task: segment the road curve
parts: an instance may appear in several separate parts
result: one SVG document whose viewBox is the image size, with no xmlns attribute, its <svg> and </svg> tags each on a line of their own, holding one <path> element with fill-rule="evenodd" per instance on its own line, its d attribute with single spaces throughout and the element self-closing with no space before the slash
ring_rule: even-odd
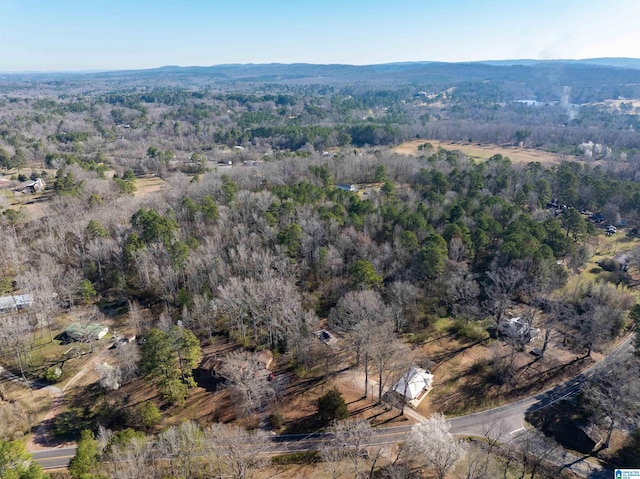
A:
<svg viewBox="0 0 640 479">
<path fill-rule="evenodd" d="M 631 348 L 632 343 L 630 335 L 600 361 L 576 376 L 556 386 L 537 394 L 503 406 L 449 419 L 450 431 L 457 435 L 482 436 L 490 425 L 498 425 L 503 433 L 503 443 L 525 432 L 524 420 L 526 412 L 539 409 L 577 393 L 583 385 L 596 370 L 620 357 Z M 274 444 L 273 452 L 282 454 L 317 450 L 319 446 L 327 437 L 327 433 L 311 433 L 274 436 L 272 440 Z M 76 447 L 65 447 L 63 448 L 54 448 L 33 452 L 33 458 L 45 469 L 57 469 L 66 467 L 76 451 Z M 370 445 L 390 444 L 403 442 L 412 425 L 405 425 L 377 429 Z"/>
</svg>

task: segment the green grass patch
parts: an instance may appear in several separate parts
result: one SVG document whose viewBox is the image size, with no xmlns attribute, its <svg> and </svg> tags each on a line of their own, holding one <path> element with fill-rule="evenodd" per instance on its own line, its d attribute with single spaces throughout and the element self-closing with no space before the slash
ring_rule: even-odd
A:
<svg viewBox="0 0 640 479">
<path fill-rule="evenodd" d="M 25 351 L 23 355 L 23 365 L 26 375 L 37 378 L 46 378 L 47 371 L 54 367 L 62 368 L 63 373 L 58 382 L 62 381 L 75 375 L 82 367 L 88 358 L 87 354 L 91 348 L 90 344 L 78 342 L 64 344 L 59 340 L 55 339 L 51 341 L 48 331 L 44 336 L 37 336 L 30 341 L 31 348 Z M 11 354 L 7 354 L 7 365 L 15 370 L 19 369 L 17 358 Z M 101 349 L 106 342 L 107 341 L 93 341 L 94 349 Z M 55 338 L 64 330 L 57 330 L 51 335 Z"/>
<path fill-rule="evenodd" d="M 481 325 L 477 323 L 467 322 L 461 320 L 457 320 L 453 327 L 454 332 L 459 336 L 466 338 L 472 341 L 481 341 L 489 338 L 489 334 L 486 329 Z"/>
<path fill-rule="evenodd" d="M 596 237 L 589 240 L 589 245 L 594 253 L 585 266 L 578 274 L 571 274 L 562 293 L 568 297 L 572 297 L 574 293 L 581 287 L 591 282 L 606 281 L 612 284 L 624 284 L 627 279 L 623 276 L 613 275 L 606 271 L 602 266 L 602 261 L 606 265 L 611 258 L 620 253 L 628 252 L 640 245 L 640 238 L 628 238 L 623 230 L 618 233 L 610 237 L 600 234 Z M 640 290 L 636 288 L 626 291 L 637 298 L 640 297 Z"/>
<path fill-rule="evenodd" d="M 433 322 L 431 325 L 432 330 L 436 333 L 446 333 L 450 331 L 454 328 L 455 324 L 455 319 L 448 317 L 442 317 Z"/>
</svg>

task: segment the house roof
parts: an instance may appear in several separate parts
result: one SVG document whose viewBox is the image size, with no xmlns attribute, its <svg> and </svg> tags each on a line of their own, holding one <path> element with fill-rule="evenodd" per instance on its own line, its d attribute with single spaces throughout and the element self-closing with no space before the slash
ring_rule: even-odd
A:
<svg viewBox="0 0 640 479">
<path fill-rule="evenodd" d="M 90 324 L 73 323 L 66 328 L 65 333 L 70 337 L 76 339 L 81 339 L 90 336 L 96 337 L 100 337 L 104 335 L 108 331 L 108 327 L 96 323 Z"/>
<path fill-rule="evenodd" d="M 33 296 L 29 294 L 25 294 L 23 295 L 16 295 L 10 296 L 0 297 L 0 310 L 8 310 L 25 308 L 30 306 L 33 301 Z"/>
<path fill-rule="evenodd" d="M 406 399 L 412 400 L 417 398 L 422 392 L 422 391 L 431 387 L 433 379 L 433 375 L 424 369 L 413 366 L 409 369 L 408 374 L 402 376 L 398 382 L 393 388 L 393 390 L 401 395 L 404 395 Z M 406 381 L 408 378 L 408 384 Z"/>
</svg>

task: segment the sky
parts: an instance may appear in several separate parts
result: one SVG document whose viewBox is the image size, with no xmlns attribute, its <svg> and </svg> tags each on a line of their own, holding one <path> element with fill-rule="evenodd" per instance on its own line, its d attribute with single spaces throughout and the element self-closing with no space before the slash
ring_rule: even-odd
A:
<svg viewBox="0 0 640 479">
<path fill-rule="evenodd" d="M 163 0 L 0 0 L 0 72 L 23 71 L 57 71 L 139 69 L 169 65 L 202 66 L 232 63 L 337 63 L 358 65 L 412 61 L 440 61 L 451 62 L 514 59 L 577 59 L 601 57 L 640 57 L 640 0 L 531 0 L 524 2 L 513 0 Z"/>
</svg>

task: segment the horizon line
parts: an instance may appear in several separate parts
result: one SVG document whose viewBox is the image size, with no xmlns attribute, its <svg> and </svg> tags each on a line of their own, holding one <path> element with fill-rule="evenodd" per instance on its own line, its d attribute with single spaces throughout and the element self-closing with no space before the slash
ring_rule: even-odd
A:
<svg viewBox="0 0 640 479">
<path fill-rule="evenodd" d="M 389 65 L 441 63 L 446 64 L 462 64 L 504 62 L 584 62 L 600 60 L 633 60 L 640 61 L 640 58 L 630 57 L 592 57 L 588 58 L 566 58 L 546 59 L 524 58 L 457 61 L 423 60 L 418 60 L 364 64 L 334 63 L 292 62 L 271 62 L 259 63 L 249 62 L 243 63 L 237 62 L 206 65 L 183 65 L 167 64 L 158 66 L 135 68 L 137 67 L 105 69 L 94 68 L 88 69 L 78 69 L 26 70 L 0 70 L 0 75 L 25 75 L 68 74 L 92 74 L 126 72 L 157 70 L 171 68 L 207 68 L 237 66 L 259 66 L 278 65 L 289 66 L 298 65 L 321 66 L 334 66 L 367 67 Z"/>
</svg>

